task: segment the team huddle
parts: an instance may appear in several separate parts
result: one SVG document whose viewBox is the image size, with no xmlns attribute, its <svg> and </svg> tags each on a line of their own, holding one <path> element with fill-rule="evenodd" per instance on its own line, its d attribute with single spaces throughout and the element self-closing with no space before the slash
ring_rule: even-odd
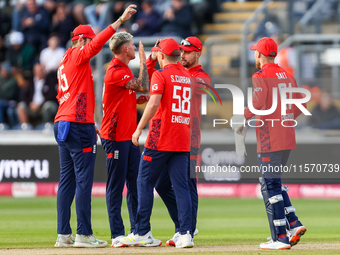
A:
<svg viewBox="0 0 340 255">
<path fill-rule="evenodd" d="M 59 108 L 55 119 L 54 130 L 59 149 L 60 165 L 60 180 L 57 197 L 58 225 L 56 247 L 106 247 L 108 242 L 97 239 L 93 234 L 91 223 L 91 194 L 96 154 L 97 135 L 101 137 L 101 142 L 106 154 L 107 182 L 106 191 L 106 201 L 112 241 L 112 247 L 145 246 L 160 246 L 163 241 L 153 238 L 150 222 L 153 204 L 153 190 L 155 189 L 164 202 L 175 225 L 175 234 L 165 245 L 180 248 L 189 248 L 194 246 L 193 237 L 199 232 L 196 228 L 198 204 L 197 183 L 195 170 L 200 143 L 200 114 L 201 96 L 210 85 L 211 79 L 198 63 L 202 50 L 202 43 L 197 37 L 189 37 L 183 40 L 180 45 L 172 38 L 157 40 L 150 56 L 146 58 L 142 42 L 139 43 L 140 73 L 136 79 L 127 64 L 135 57 L 135 47 L 131 35 L 126 32 L 115 33 L 119 26 L 136 12 L 136 5 L 130 5 L 118 20 L 96 35 L 89 26 L 81 25 L 74 29 L 71 36 L 72 47 L 66 51 L 58 70 L 58 92 Z M 282 189 L 280 176 L 263 176 L 260 183 L 267 210 L 273 240 L 260 246 L 264 249 L 287 249 L 297 243 L 306 230 L 295 215 L 295 209 L 291 205 L 286 189 Z M 90 64 L 90 59 L 97 54 L 108 40 L 110 49 L 114 54 L 105 74 L 103 90 L 103 117 L 100 132 L 94 124 L 94 109 L 95 105 L 94 88 Z M 267 146 L 258 151 L 262 163 L 286 164 L 291 149 L 295 149 L 295 140 L 287 146 L 270 145 L 270 140 L 262 142 L 263 135 L 258 135 L 258 140 Z M 258 69 L 266 69 L 268 74 L 286 71 L 273 63 L 267 63 L 268 58 L 274 58 L 271 52 L 277 53 L 277 48 L 265 41 L 265 47 L 261 47 L 261 39 L 254 49 L 259 63 Z M 127 203 L 131 229 L 126 237 L 121 213 L 122 195 L 125 183 L 127 188 Z M 77 233 L 75 238 L 70 227 L 71 205 L 75 196 L 77 219 Z M 142 155 L 140 153 L 139 138 L 148 123 L 149 131 Z M 137 126 L 137 104 L 147 103 L 142 117 Z M 241 126 L 236 126 L 234 131 L 245 136 L 246 130 Z M 261 89 L 254 97 L 260 98 L 259 103 L 266 102 Z M 150 91 L 150 96 L 144 94 L 136 98 L 136 92 L 146 93 Z M 253 117 L 245 110 L 245 119 Z M 160 67 L 159 71 L 154 68 L 157 62 Z M 296 118 L 300 113 L 293 108 Z M 267 106 L 259 105 L 259 109 Z"/>
</svg>

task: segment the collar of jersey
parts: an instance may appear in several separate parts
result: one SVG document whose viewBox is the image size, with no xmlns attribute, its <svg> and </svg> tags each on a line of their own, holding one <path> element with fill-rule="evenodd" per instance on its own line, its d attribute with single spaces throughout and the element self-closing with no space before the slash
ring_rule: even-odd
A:
<svg viewBox="0 0 340 255">
<path fill-rule="evenodd" d="M 269 65 L 271 65 L 277 67 L 278 65 L 279 64 L 272 63 L 268 63 L 264 65 L 263 65 L 261 69 L 262 70 L 265 68 L 269 67 Z"/>
<path fill-rule="evenodd" d="M 202 68 L 202 66 L 200 65 L 198 65 L 194 67 L 187 70 L 191 73 L 194 72 L 196 72 L 198 70 Z"/>
<path fill-rule="evenodd" d="M 117 62 L 118 60 L 119 64 L 125 65 L 123 66 L 128 66 L 126 64 L 119 59 L 115 57 L 113 58 L 113 62 Z"/>
</svg>

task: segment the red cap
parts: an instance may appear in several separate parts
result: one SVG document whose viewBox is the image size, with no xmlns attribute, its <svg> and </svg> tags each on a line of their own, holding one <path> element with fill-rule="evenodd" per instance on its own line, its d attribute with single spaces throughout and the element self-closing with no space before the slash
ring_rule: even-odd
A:
<svg viewBox="0 0 340 255">
<path fill-rule="evenodd" d="M 256 50 L 258 51 L 265 56 L 276 57 L 277 53 L 277 46 L 276 42 L 272 39 L 267 37 L 262 37 L 264 38 L 260 39 L 256 45 L 252 45 L 250 46 L 250 50 Z M 273 52 L 275 52 L 275 54 L 269 54 Z"/>
<path fill-rule="evenodd" d="M 91 27 L 87 25 L 79 25 L 74 29 L 72 33 L 73 35 L 71 39 L 73 41 L 79 39 L 81 37 L 93 39 L 96 36 Z"/>
<path fill-rule="evenodd" d="M 178 44 L 174 39 L 170 38 L 166 38 L 162 40 L 161 40 L 156 46 L 151 49 L 151 51 L 159 51 L 167 55 L 178 56 L 181 54 L 179 53 L 175 55 L 171 54 L 172 52 L 176 50 L 180 51 L 179 45 Z"/>
<path fill-rule="evenodd" d="M 196 37 L 187 37 L 187 38 L 181 41 L 180 49 L 184 50 L 185 51 L 196 51 L 201 52 L 202 50 L 202 42 Z"/>
</svg>

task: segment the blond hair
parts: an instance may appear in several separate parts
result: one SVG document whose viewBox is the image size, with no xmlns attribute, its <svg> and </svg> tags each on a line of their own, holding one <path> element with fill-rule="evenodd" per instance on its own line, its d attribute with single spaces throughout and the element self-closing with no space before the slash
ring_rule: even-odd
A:
<svg viewBox="0 0 340 255">
<path fill-rule="evenodd" d="M 109 42 L 109 47 L 111 51 L 115 54 L 117 54 L 121 53 L 121 51 L 122 45 L 130 41 L 133 37 L 130 33 L 123 31 L 125 32 L 119 32 L 114 34 L 111 38 Z"/>
</svg>

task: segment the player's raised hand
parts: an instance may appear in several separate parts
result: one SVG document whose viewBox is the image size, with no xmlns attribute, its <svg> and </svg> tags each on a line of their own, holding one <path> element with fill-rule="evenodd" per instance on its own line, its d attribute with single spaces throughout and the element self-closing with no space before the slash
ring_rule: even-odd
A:
<svg viewBox="0 0 340 255">
<path fill-rule="evenodd" d="M 137 6 L 133 4 L 132 4 L 128 6 L 125 10 L 121 17 L 122 21 L 124 22 L 130 19 L 132 15 L 136 13 L 137 12 L 136 7 L 137 9 Z"/>
<path fill-rule="evenodd" d="M 139 146 L 140 145 L 139 142 L 139 137 L 141 136 L 142 132 L 142 130 L 138 129 L 136 129 L 136 130 L 132 136 L 132 142 L 135 146 Z"/>
<path fill-rule="evenodd" d="M 151 57 L 153 61 L 156 61 L 157 59 L 157 51 L 153 51 Z M 158 45 L 161 41 L 161 39 L 158 39 L 155 44 L 154 47 L 158 46 Z"/>
<path fill-rule="evenodd" d="M 139 44 L 139 57 L 141 62 L 145 62 L 146 61 L 146 57 L 143 44 L 142 45 L 142 41 L 140 41 Z"/>
</svg>

